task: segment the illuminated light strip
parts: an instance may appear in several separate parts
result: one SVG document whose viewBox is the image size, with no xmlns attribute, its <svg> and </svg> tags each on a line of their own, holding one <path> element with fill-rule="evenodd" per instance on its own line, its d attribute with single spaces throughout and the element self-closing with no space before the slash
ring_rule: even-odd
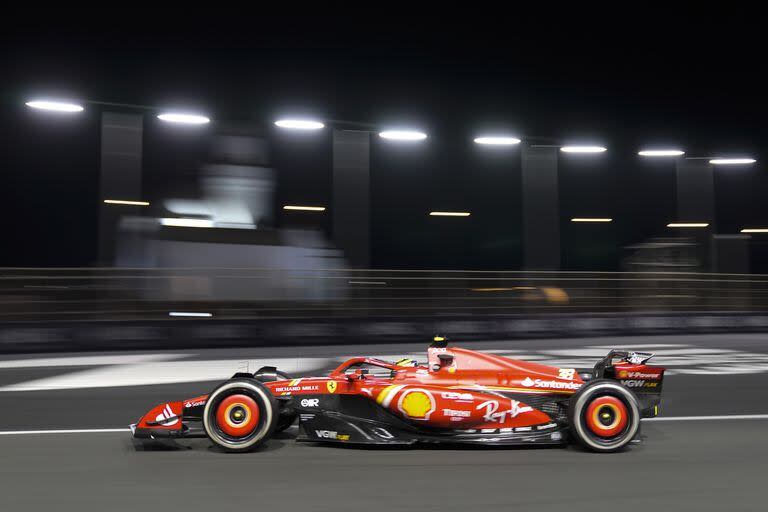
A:
<svg viewBox="0 0 768 512">
<path fill-rule="evenodd" d="M 515 137 L 503 136 L 485 136 L 481 137 L 474 138 L 475 143 L 483 145 L 504 145 L 502 146 L 519 144 L 521 141 L 521 139 Z"/>
<path fill-rule="evenodd" d="M 745 228 L 740 231 L 742 233 L 768 233 L 768 228 Z"/>
<path fill-rule="evenodd" d="M 658 150 L 642 150 L 637 153 L 641 156 L 654 157 L 680 156 L 685 155 L 685 152 L 681 150 L 673 149 L 662 149 Z"/>
<path fill-rule="evenodd" d="M 168 316 L 175 317 L 201 317 L 208 318 L 213 316 L 213 313 L 197 312 L 169 312 Z"/>
<path fill-rule="evenodd" d="M 392 140 L 405 141 L 418 141 L 423 140 L 427 138 L 427 134 L 420 132 L 416 131 L 400 130 L 391 130 L 387 131 L 383 131 L 379 133 L 379 136 L 384 139 Z"/>
<path fill-rule="evenodd" d="M 709 223 L 669 223 L 666 227 L 673 228 L 705 228 L 709 226 Z"/>
<path fill-rule="evenodd" d="M 709 160 L 709 163 L 715 165 L 730 165 L 747 164 L 751 164 L 756 162 L 756 160 L 751 158 L 716 158 Z"/>
<path fill-rule="evenodd" d="M 607 151 L 607 148 L 600 146 L 564 146 L 559 149 L 563 152 L 568 153 L 601 153 Z"/>
<path fill-rule="evenodd" d="M 205 116 L 195 114 L 175 113 L 171 112 L 167 113 L 158 114 L 157 118 L 163 121 L 180 124 L 188 124 L 197 125 L 206 124 L 210 122 L 209 118 Z"/>
<path fill-rule="evenodd" d="M 186 218 L 160 218 L 160 224 L 164 226 L 177 227 L 213 228 L 214 226 L 213 221 L 204 219 Z"/>
<path fill-rule="evenodd" d="M 468 217 L 472 214 L 469 212 L 461 212 L 439 211 L 432 211 L 428 214 L 431 216 L 439 216 L 462 217 Z"/>
<path fill-rule="evenodd" d="M 107 204 L 127 205 L 140 206 L 149 206 L 150 204 L 149 202 L 145 201 L 121 200 L 109 199 L 105 199 L 103 202 Z"/>
<path fill-rule="evenodd" d="M 42 110 L 60 112 L 66 112 L 70 113 L 81 112 L 85 109 L 81 105 L 72 103 L 41 100 L 33 100 L 25 103 L 25 105 L 31 108 Z"/>
<path fill-rule="evenodd" d="M 321 212 L 326 210 L 326 207 L 318 206 L 310 206 L 290 205 L 283 206 L 283 210 L 298 211 L 319 211 Z"/>
<path fill-rule="evenodd" d="M 275 122 L 275 125 L 281 128 L 303 130 L 317 130 L 321 129 L 325 127 L 324 123 L 317 121 L 313 120 L 289 119 L 283 119 Z"/>
<path fill-rule="evenodd" d="M 571 222 L 581 222 L 604 223 L 609 223 L 613 221 L 613 219 L 611 218 L 571 218 Z"/>
</svg>

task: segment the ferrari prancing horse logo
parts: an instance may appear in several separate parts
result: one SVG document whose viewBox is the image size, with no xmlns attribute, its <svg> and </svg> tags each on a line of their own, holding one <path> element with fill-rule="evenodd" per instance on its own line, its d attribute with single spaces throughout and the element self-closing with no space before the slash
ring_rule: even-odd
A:
<svg viewBox="0 0 768 512">
<path fill-rule="evenodd" d="M 337 386 L 337 382 L 333 380 L 331 380 L 327 382 L 327 388 L 328 392 L 332 394 L 336 392 Z"/>
</svg>

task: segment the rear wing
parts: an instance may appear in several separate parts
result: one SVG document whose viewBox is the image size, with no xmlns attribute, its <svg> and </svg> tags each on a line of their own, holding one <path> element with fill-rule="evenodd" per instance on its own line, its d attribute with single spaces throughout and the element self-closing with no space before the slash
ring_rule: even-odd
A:
<svg viewBox="0 0 768 512">
<path fill-rule="evenodd" d="M 603 378 L 607 369 L 614 367 L 614 361 L 621 362 L 627 362 L 636 365 L 641 365 L 653 357 L 653 353 L 630 351 L 613 349 L 606 356 L 595 364 L 593 372 L 595 378 Z"/>
</svg>

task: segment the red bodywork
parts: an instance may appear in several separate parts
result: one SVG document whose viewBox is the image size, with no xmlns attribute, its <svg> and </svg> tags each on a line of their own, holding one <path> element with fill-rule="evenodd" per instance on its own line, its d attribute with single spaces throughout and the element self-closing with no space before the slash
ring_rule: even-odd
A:
<svg viewBox="0 0 768 512">
<path fill-rule="evenodd" d="M 561 368 L 453 347 L 432 346 L 428 350 L 428 364 L 406 366 L 368 357 L 355 357 L 344 362 L 325 377 L 308 377 L 264 383 L 276 398 L 307 395 L 357 395 L 364 396 L 404 420 L 415 425 L 440 428 L 477 430 L 490 429 L 501 431 L 553 424 L 550 415 L 526 403 L 525 396 L 574 394 L 585 383 L 574 368 Z M 163 421 L 164 415 L 183 416 L 183 410 L 204 405 L 208 395 L 160 405 L 141 418 L 135 427 L 178 431 L 182 422 Z M 615 366 L 617 379 L 632 381 L 631 385 L 652 387 L 662 378 L 663 368 L 623 362 Z M 376 376 L 355 368 L 360 366 L 374 367 L 389 370 L 386 376 Z M 517 399 L 508 398 L 512 393 Z"/>
</svg>

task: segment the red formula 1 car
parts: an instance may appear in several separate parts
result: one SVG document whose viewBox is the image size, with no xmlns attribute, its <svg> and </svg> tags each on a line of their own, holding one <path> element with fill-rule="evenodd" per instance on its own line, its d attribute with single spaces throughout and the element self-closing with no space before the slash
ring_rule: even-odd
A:
<svg viewBox="0 0 768 512">
<path fill-rule="evenodd" d="M 224 450 L 238 452 L 256 449 L 275 432 L 287 429 L 298 417 L 298 441 L 388 445 L 407 445 L 419 442 L 506 445 L 563 444 L 573 438 L 588 449 L 604 453 L 621 449 L 638 436 L 641 417 L 656 416 L 661 395 L 664 368 L 644 364 L 653 354 L 613 350 L 589 370 L 559 368 L 450 346 L 440 337 L 428 348 L 428 361 L 424 365 L 408 360 L 393 362 L 364 357 L 350 358 L 326 376 L 291 379 L 270 366 L 253 373 L 238 373 L 205 396 L 158 405 L 130 427 L 136 439 L 207 437 Z"/>
</svg>

